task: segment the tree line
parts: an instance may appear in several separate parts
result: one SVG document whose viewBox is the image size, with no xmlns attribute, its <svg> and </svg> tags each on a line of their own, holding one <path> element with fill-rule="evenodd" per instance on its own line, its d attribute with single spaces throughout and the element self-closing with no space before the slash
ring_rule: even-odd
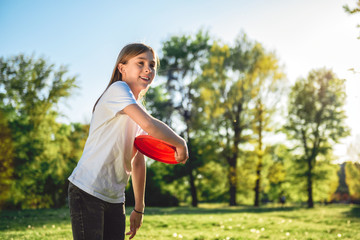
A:
<svg viewBox="0 0 360 240">
<path fill-rule="evenodd" d="M 210 36 L 208 32 L 200 30 L 195 34 L 172 36 L 162 43 L 158 84 L 147 92 L 145 103 L 151 114 L 167 123 L 179 132 L 188 142 L 190 159 L 185 166 L 167 165 L 149 160 L 147 177 L 146 204 L 164 206 L 187 202 L 194 206 L 201 202 L 227 202 L 231 205 L 250 204 L 257 206 L 265 202 L 277 202 L 283 195 L 291 202 L 305 202 L 312 208 L 315 202 L 330 202 L 339 187 L 339 166 L 333 163 L 333 146 L 350 132 L 345 123 L 344 105 L 346 100 L 345 80 L 339 79 L 331 69 L 313 69 L 306 78 L 299 78 L 291 87 L 275 53 L 267 50 L 258 42 L 252 40 L 243 32 L 230 45 Z M 76 78 L 67 76 L 67 68 L 56 68 L 41 58 L 37 59 L 33 56 L 19 55 L 0 59 L 0 203 L 2 208 L 29 208 L 60 207 L 66 204 L 67 179 L 80 157 L 88 132 L 88 125 L 77 123 L 66 124 L 58 122 L 58 104 L 60 100 L 70 96 L 76 87 Z M 344 170 L 348 194 L 355 200 L 360 198 L 360 164 L 348 162 Z M 127 204 L 132 203 L 131 187 L 127 187 Z"/>
</svg>

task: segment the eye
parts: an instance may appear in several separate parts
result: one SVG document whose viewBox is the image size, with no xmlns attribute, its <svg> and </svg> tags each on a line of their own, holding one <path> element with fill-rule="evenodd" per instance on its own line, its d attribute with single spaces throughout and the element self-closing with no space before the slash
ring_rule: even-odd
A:
<svg viewBox="0 0 360 240">
<path fill-rule="evenodd" d="M 145 64 L 143 63 L 145 62 L 141 61 L 137 63 L 139 64 L 137 65 L 143 66 Z"/>
<path fill-rule="evenodd" d="M 150 64 L 150 66 L 153 70 L 155 68 L 155 64 Z"/>
</svg>

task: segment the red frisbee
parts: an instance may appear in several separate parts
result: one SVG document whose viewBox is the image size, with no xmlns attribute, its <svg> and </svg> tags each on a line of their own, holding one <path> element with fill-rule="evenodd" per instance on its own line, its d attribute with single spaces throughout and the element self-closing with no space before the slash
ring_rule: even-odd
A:
<svg viewBox="0 0 360 240">
<path fill-rule="evenodd" d="M 157 161 L 169 164 L 175 164 L 179 163 L 175 160 L 175 152 L 176 148 L 172 145 L 159 139 L 157 139 L 151 136 L 147 135 L 140 135 L 135 138 L 134 144 L 135 148 L 148 157 Z"/>
</svg>

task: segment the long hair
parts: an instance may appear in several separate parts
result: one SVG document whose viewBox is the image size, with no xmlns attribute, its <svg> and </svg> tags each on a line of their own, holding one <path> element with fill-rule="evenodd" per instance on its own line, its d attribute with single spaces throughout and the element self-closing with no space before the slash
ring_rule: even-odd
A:
<svg viewBox="0 0 360 240">
<path fill-rule="evenodd" d="M 127 64 L 130 59 L 136 56 L 149 51 L 152 53 L 156 60 L 155 67 L 156 70 L 159 64 L 159 59 L 157 55 L 153 49 L 149 46 L 142 43 L 133 43 L 125 46 L 120 52 L 117 59 L 116 63 L 114 67 L 110 81 L 104 92 L 101 95 L 96 102 L 93 108 L 93 113 L 94 111 L 96 106 L 100 99 L 108 88 L 109 88 L 111 84 L 118 81 L 122 81 L 122 75 L 118 69 L 118 65 L 121 63 L 123 64 Z M 147 88 L 145 91 L 140 93 L 141 95 L 145 95 Z"/>
</svg>

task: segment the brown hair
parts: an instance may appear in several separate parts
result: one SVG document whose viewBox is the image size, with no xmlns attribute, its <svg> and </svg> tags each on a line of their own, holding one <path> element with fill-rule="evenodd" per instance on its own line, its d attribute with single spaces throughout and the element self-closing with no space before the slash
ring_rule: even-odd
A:
<svg viewBox="0 0 360 240">
<path fill-rule="evenodd" d="M 93 108 L 93 113 L 94 111 L 96 106 L 100 99 L 108 88 L 109 88 L 111 84 L 118 81 L 122 81 L 122 75 L 118 69 L 118 66 L 120 63 L 125 64 L 132 58 L 145 52 L 151 51 L 150 52 L 152 53 L 156 60 L 155 67 L 156 70 L 159 64 L 159 59 L 154 50 L 149 46 L 142 43 L 133 43 L 127 45 L 121 50 L 119 54 L 115 65 L 113 71 L 110 81 L 104 92 L 101 95 L 96 102 Z"/>
</svg>

